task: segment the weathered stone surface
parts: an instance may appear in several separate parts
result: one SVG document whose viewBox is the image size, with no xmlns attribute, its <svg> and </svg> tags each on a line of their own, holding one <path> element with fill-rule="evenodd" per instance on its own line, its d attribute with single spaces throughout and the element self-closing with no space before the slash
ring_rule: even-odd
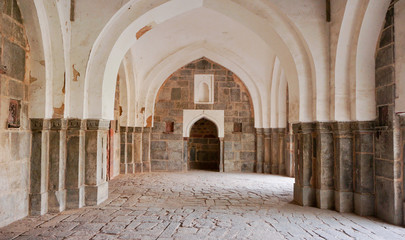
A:
<svg viewBox="0 0 405 240">
<path fill-rule="evenodd" d="M 0 229 L 0 236 L 24 238 L 53 239 L 57 236 L 68 236 L 82 239 L 89 235 L 93 239 L 131 239 L 136 238 L 147 239 L 151 238 L 182 239 L 229 239 L 233 238 L 254 239 L 266 239 L 270 236 L 277 239 L 292 238 L 302 238 L 311 239 L 315 237 L 330 239 L 368 238 L 373 239 L 403 239 L 405 235 L 403 228 L 394 226 L 370 219 L 313 208 L 304 208 L 290 203 L 292 196 L 292 179 L 278 176 L 262 176 L 249 174 L 197 172 L 188 173 L 156 173 L 122 176 L 112 181 L 110 187 L 111 196 L 104 204 L 97 208 L 88 207 L 55 215 L 27 218 Z M 293 229 L 284 226 L 290 223 L 292 218 L 298 227 Z"/>
</svg>

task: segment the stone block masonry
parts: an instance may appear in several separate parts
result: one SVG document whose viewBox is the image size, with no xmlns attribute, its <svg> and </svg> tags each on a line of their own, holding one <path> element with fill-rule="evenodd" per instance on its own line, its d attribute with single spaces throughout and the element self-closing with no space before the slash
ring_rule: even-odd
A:
<svg viewBox="0 0 405 240">
<path fill-rule="evenodd" d="M 256 161 L 256 131 L 254 127 L 253 110 L 252 102 L 248 91 L 241 81 L 235 74 L 221 66 L 205 58 L 201 58 L 181 68 L 170 76 L 161 87 L 157 96 L 154 117 L 154 125 L 151 135 L 151 171 L 183 171 L 187 170 L 183 163 L 183 122 L 183 110 L 190 109 L 225 110 L 224 164 L 224 170 L 230 172 L 254 172 Z M 194 104 L 194 74 L 214 74 L 214 104 Z M 166 122 L 174 122 L 174 131 L 169 133 L 165 131 Z M 234 123 L 242 123 L 242 128 L 240 132 L 234 132 Z"/>
<path fill-rule="evenodd" d="M 26 70 L 26 58 L 29 54 L 27 41 L 20 11 L 16 1 L 8 0 L 0 0 L 0 66 L 1 70 L 0 79 L 0 179 L 1 183 L 0 190 L 0 227 L 27 216 L 29 209 L 29 204 L 28 199 L 31 186 L 29 179 L 30 171 L 29 164 L 31 153 L 31 138 L 37 138 L 42 136 L 35 133 L 32 135 L 30 129 L 30 121 L 28 115 L 28 98 L 29 76 Z M 41 204 L 46 199 L 45 192 L 38 185 L 33 187 L 38 195 L 36 196 L 38 201 L 32 204 Z M 15 124 L 10 124 L 9 119 L 15 119 Z M 35 155 L 41 152 L 34 152 Z"/>
</svg>

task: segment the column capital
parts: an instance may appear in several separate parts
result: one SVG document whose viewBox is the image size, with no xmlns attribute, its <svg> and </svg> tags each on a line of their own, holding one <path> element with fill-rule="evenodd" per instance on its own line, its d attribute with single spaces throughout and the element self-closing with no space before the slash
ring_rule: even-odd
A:
<svg viewBox="0 0 405 240">
<path fill-rule="evenodd" d="M 87 118 L 86 123 L 87 130 L 108 130 L 110 126 L 110 121 L 108 120 L 92 119 L 88 119 Z"/>
</svg>

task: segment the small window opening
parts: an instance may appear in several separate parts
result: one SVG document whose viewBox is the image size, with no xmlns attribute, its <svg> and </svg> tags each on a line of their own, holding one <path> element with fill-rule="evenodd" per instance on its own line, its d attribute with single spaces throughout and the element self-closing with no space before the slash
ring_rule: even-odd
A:
<svg viewBox="0 0 405 240">
<path fill-rule="evenodd" d="M 168 133 L 173 133 L 174 131 L 174 122 L 166 122 L 166 128 L 165 132 Z"/>
<path fill-rule="evenodd" d="M 232 132 L 237 133 L 241 133 L 242 131 L 242 123 L 234 123 L 234 131 Z"/>
</svg>

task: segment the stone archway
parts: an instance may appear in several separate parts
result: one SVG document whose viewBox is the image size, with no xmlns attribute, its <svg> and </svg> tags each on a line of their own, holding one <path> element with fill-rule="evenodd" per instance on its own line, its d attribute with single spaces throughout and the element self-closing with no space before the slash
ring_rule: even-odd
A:
<svg viewBox="0 0 405 240">
<path fill-rule="evenodd" d="M 205 118 L 203 118 L 194 123 L 191 129 L 190 133 L 190 137 L 188 139 L 188 147 L 187 151 L 188 155 L 188 170 L 205 170 L 220 171 L 220 140 L 218 137 L 218 131 L 216 125 L 211 121 Z"/>
</svg>

